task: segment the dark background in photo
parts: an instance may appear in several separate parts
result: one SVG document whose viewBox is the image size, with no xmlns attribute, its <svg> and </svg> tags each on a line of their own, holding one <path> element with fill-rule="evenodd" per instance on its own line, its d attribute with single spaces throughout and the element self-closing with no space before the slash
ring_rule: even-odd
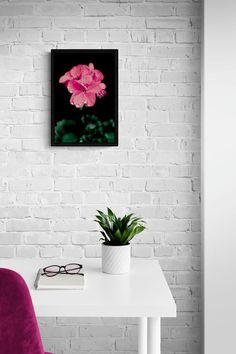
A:
<svg viewBox="0 0 236 354">
<path fill-rule="evenodd" d="M 112 145 L 118 145 L 118 50 L 93 50 L 89 49 L 77 50 L 67 50 L 59 49 L 51 51 L 52 76 L 51 89 L 52 99 L 51 108 L 52 112 L 51 143 L 53 145 Z M 60 77 L 75 66 L 81 64 L 88 65 L 93 62 L 95 69 L 99 70 L 103 73 L 104 77 L 102 81 L 106 86 L 106 95 L 101 98 L 96 97 L 96 102 L 94 106 L 90 107 L 77 108 L 70 103 L 71 94 L 68 90 L 65 85 L 59 82 Z M 99 121 L 107 126 L 106 130 L 113 132 L 114 136 L 114 142 L 109 142 L 105 141 L 101 143 L 97 142 L 67 142 L 55 141 L 55 127 L 59 121 L 66 120 L 73 120 L 75 124 L 72 129 L 77 136 L 82 136 L 85 124 L 81 120 L 82 115 L 93 115 L 97 117 Z M 105 123 L 112 120 L 112 126 Z M 85 119 L 91 125 L 91 119 Z"/>
</svg>

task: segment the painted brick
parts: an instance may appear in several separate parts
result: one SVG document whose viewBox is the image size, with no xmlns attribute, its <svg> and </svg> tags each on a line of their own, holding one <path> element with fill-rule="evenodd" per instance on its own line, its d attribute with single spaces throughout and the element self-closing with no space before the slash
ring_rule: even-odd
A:
<svg viewBox="0 0 236 354">
<path fill-rule="evenodd" d="M 16 28 L 45 28 L 50 27 L 51 23 L 51 19 L 46 17 L 42 17 L 36 16 L 38 17 L 32 16 L 33 17 L 26 16 L 28 17 L 19 17 L 14 19 L 13 22 L 13 26 Z"/>
<path fill-rule="evenodd" d="M 59 219 L 61 220 L 56 220 L 54 223 L 53 230 L 62 232 L 65 231 L 92 231 L 96 230 L 96 226 L 95 223 L 89 220 L 83 219 Z"/>
<path fill-rule="evenodd" d="M 83 10 L 81 5 L 79 4 L 75 5 L 71 4 L 60 4 L 60 3 L 56 5 L 56 6 L 52 4 L 46 5 L 48 4 L 42 4 L 35 9 L 37 14 L 41 15 L 54 16 L 77 16 L 81 15 L 82 11 Z"/>
<path fill-rule="evenodd" d="M 110 177 L 115 176 L 117 175 L 116 168 L 116 167 L 109 165 L 84 165 L 86 166 L 79 167 L 79 175 L 83 177 Z"/>
<path fill-rule="evenodd" d="M 186 178 L 179 179 L 175 178 L 177 179 L 155 179 L 151 180 L 151 179 L 147 181 L 146 188 L 147 191 L 170 191 L 170 190 L 182 192 L 180 191 L 190 191 L 191 183 L 191 181 L 190 180 Z"/>
<path fill-rule="evenodd" d="M 37 253 L 37 248 L 36 248 L 33 246 L 18 246 L 17 249 L 17 254 L 16 252 L 17 257 L 24 258 L 33 258 L 37 257 L 38 251 Z"/>
<path fill-rule="evenodd" d="M 72 343 L 71 347 L 72 351 L 74 350 L 75 352 L 79 350 L 90 350 L 88 351 L 94 350 L 101 351 L 102 354 L 104 350 L 105 351 L 108 351 L 113 349 L 115 340 L 109 337 L 107 338 L 92 338 L 88 341 L 86 337 L 81 337 L 81 338 L 74 341 Z"/>
<path fill-rule="evenodd" d="M 31 5 L 21 5 L 16 4 L 12 5 L 1 5 L 1 16 L 10 16 L 27 15 L 31 15 L 33 12 L 33 6 Z"/>
<path fill-rule="evenodd" d="M 174 30 L 166 29 L 159 29 L 155 31 L 155 42 L 158 43 L 173 43 L 175 38 L 175 32 Z M 189 43 L 191 43 L 190 41 Z"/>
<path fill-rule="evenodd" d="M 52 42 L 57 41 L 55 42 L 61 41 L 63 37 L 63 33 L 61 31 L 57 31 L 53 30 L 55 31 L 44 30 L 42 36 L 43 34 L 43 40 L 46 42 Z"/>
<path fill-rule="evenodd" d="M 93 180 L 95 179 L 83 178 L 76 178 L 78 179 L 72 178 L 55 178 L 55 190 L 58 191 L 64 190 L 65 191 L 92 191 L 97 189 L 97 181 Z"/>
<path fill-rule="evenodd" d="M 94 258 L 101 257 L 101 248 L 100 244 L 99 246 L 95 245 L 97 246 L 89 245 L 91 246 L 85 246 L 85 256 L 89 258 Z"/>
<path fill-rule="evenodd" d="M 6 246 L 0 246 L 0 257 L 5 258 L 13 258 L 15 255 L 15 251 L 14 247 Z"/>
<path fill-rule="evenodd" d="M 41 247 L 39 251 L 40 257 L 45 258 L 61 258 L 62 252 L 61 248 L 51 246 L 47 246 L 45 247 Z"/>
<path fill-rule="evenodd" d="M 80 336 L 85 337 L 121 337 L 123 333 L 123 332 L 122 328 L 115 326 L 106 326 L 102 325 L 102 326 L 95 325 L 89 326 L 80 326 L 79 329 Z"/>
<path fill-rule="evenodd" d="M 145 28 L 145 20 L 141 18 L 130 18 L 128 17 L 124 18 L 120 17 L 122 18 L 116 17 L 118 18 L 114 18 L 102 19 L 100 20 L 100 24 L 101 28 L 116 28 L 120 29 L 118 28 L 126 29 L 124 28 L 131 29 L 140 29 Z"/>
<path fill-rule="evenodd" d="M 89 193 L 89 191 L 86 196 L 86 203 L 91 204 L 105 204 L 106 202 L 106 193 L 102 192 Z"/>
<path fill-rule="evenodd" d="M 48 221 L 44 220 L 30 219 L 20 220 L 14 219 L 12 219 L 6 222 L 6 231 L 11 231 L 9 232 L 16 231 L 20 232 L 23 231 L 49 231 L 50 229 L 50 225 Z"/>
<path fill-rule="evenodd" d="M 134 30 L 129 32 L 130 40 L 131 41 L 133 42 L 144 43 L 154 42 L 155 34 L 153 31 L 139 30 Z"/>
<path fill-rule="evenodd" d="M 32 28 L 30 29 L 20 29 L 18 32 L 19 41 L 23 43 L 26 42 L 39 42 L 41 38 L 41 31 L 37 29 L 32 29 Z"/>
<path fill-rule="evenodd" d="M 67 243 L 68 238 L 66 235 L 62 234 L 54 234 L 50 235 L 49 233 L 37 232 L 39 233 L 33 232 L 35 233 L 30 233 L 25 235 L 25 243 L 31 245 L 47 245 L 47 244 L 51 245 L 53 244 L 58 245 Z"/>
<path fill-rule="evenodd" d="M 67 150 L 63 150 L 65 151 L 55 152 L 55 163 L 70 164 L 82 164 L 86 163 L 91 162 L 93 163 L 97 161 L 97 154 L 96 152 L 94 153 L 87 151 L 82 152 Z"/>
<path fill-rule="evenodd" d="M 91 244 L 98 243 L 99 239 L 101 235 L 100 233 L 96 232 L 91 233 L 85 232 L 79 232 L 81 233 L 75 232 L 77 233 L 72 233 L 72 244 L 76 244 L 81 245 Z"/>
<path fill-rule="evenodd" d="M 191 3 L 193 4 L 188 4 L 178 5 L 176 9 L 177 15 L 182 16 L 200 16 L 200 4 L 196 3 Z"/>
<path fill-rule="evenodd" d="M 175 255 L 175 251 L 174 247 L 166 246 L 159 246 L 155 248 L 154 251 L 155 256 L 160 257 L 173 257 Z M 174 296 L 174 291 L 173 294 Z"/>
<path fill-rule="evenodd" d="M 124 351 L 129 350 L 136 351 L 137 349 L 137 339 L 134 337 L 129 337 L 131 338 L 127 338 L 117 339 L 116 342 L 116 350 L 119 350 Z"/>
<path fill-rule="evenodd" d="M 83 200 L 83 196 L 81 192 L 72 192 L 74 193 L 68 192 L 64 192 L 62 193 L 61 194 L 61 203 L 64 204 L 81 204 Z"/>
<path fill-rule="evenodd" d="M 88 42 L 106 42 L 107 40 L 107 32 L 105 31 L 88 30 L 86 34 L 86 38 Z"/>
<path fill-rule="evenodd" d="M 156 29 L 154 28 L 168 29 L 172 29 L 187 28 L 189 24 L 188 18 L 187 20 L 186 18 L 180 19 L 174 18 L 172 19 L 147 19 L 147 28 Z"/>
<path fill-rule="evenodd" d="M 153 257 L 153 249 L 148 246 L 143 246 L 139 245 L 139 246 L 136 245 L 132 245 L 131 250 L 131 255 L 134 257 L 145 258 L 149 258 Z"/>
<path fill-rule="evenodd" d="M 76 209 L 73 207 L 54 207 L 56 206 L 50 207 L 44 206 L 42 207 L 36 207 L 32 209 L 32 216 L 36 218 L 43 219 L 58 219 L 65 218 L 63 219 L 70 218 L 76 218 L 77 215 L 78 217 Z"/>
<path fill-rule="evenodd" d="M 0 207 L 0 217 L 1 219 L 10 218 L 16 218 L 20 219 L 22 218 L 29 217 L 30 215 L 29 208 L 27 207 Z"/>
<path fill-rule="evenodd" d="M 23 179 L 13 180 L 9 182 L 9 190 L 14 191 L 47 191 L 52 189 L 52 187 L 53 183 L 51 178 L 32 178 L 30 179 Z"/>
<path fill-rule="evenodd" d="M 57 327 L 49 325 L 47 328 L 41 328 L 43 337 L 50 338 L 67 338 L 68 336 L 73 337 L 74 337 L 76 333 L 76 328 L 75 330 L 74 326 L 59 326 Z"/>
<path fill-rule="evenodd" d="M 200 40 L 200 32 L 197 30 L 193 30 L 189 31 L 177 31 L 176 34 L 176 42 L 179 43 L 192 43 L 199 42 Z"/>
<path fill-rule="evenodd" d="M 39 96 L 41 94 L 42 90 L 41 85 L 39 84 L 23 84 L 19 86 L 19 92 L 20 96 Z"/>
<path fill-rule="evenodd" d="M 83 42 L 84 40 L 84 31 L 76 30 L 66 30 L 65 33 L 65 41 L 68 42 L 72 42 L 76 41 Z"/>
<path fill-rule="evenodd" d="M 116 179 L 114 182 L 114 190 L 117 191 L 144 191 L 145 187 L 145 180 L 141 179 L 133 178 L 135 179 L 130 180 L 126 178 L 122 178 L 124 179 Z"/>
<path fill-rule="evenodd" d="M 61 18 L 56 18 L 54 21 L 55 26 L 59 28 L 80 28 L 84 29 L 91 28 L 98 28 L 99 26 L 99 20 L 95 18 L 84 18 L 80 17 L 79 19 L 72 17 L 59 17 Z"/>
<path fill-rule="evenodd" d="M 169 16 L 173 15 L 174 11 L 174 9 L 171 5 L 155 4 L 150 5 L 145 4 L 147 5 L 133 5 L 131 8 L 131 15 L 134 16 L 139 16 L 144 17 L 142 16 L 149 17 L 162 17 Z"/>
<path fill-rule="evenodd" d="M 149 230 L 151 231 L 155 231 L 157 230 L 163 232 L 170 232 L 177 231 L 183 232 L 190 231 L 191 225 L 189 221 L 189 220 L 169 219 L 170 220 L 166 219 L 150 219 L 149 222 Z"/>
<path fill-rule="evenodd" d="M 150 160 L 152 163 L 161 164 L 176 164 L 180 165 L 189 164 L 192 162 L 192 155 L 189 153 L 182 152 L 178 151 L 164 151 L 160 152 L 155 152 L 157 153 L 151 152 L 150 155 Z"/>
<path fill-rule="evenodd" d="M 21 244 L 22 242 L 22 235 L 21 235 L 17 233 L 8 233 L 10 232 L 5 233 L 1 232 L 0 235 L 0 245 L 14 245 Z"/>
<path fill-rule="evenodd" d="M 142 178 L 150 176 L 151 172 L 151 167 L 149 166 L 144 165 L 142 166 L 136 165 L 138 166 L 128 166 L 124 167 L 123 172 L 123 176 L 126 177 L 135 177 Z"/>
<path fill-rule="evenodd" d="M 102 16 L 124 16 L 129 15 L 130 11 L 130 7 L 129 6 L 125 4 L 120 5 L 110 4 L 100 4 L 98 7 L 97 4 L 88 4 L 85 8 L 85 16 L 97 16 L 95 17 Z"/>
<path fill-rule="evenodd" d="M 186 136 L 186 137 L 190 136 L 192 132 L 191 130 L 191 126 L 178 124 L 179 125 L 171 124 L 149 124 L 151 125 L 147 125 L 147 131 L 149 136 L 154 137 L 163 137 Z"/>
<path fill-rule="evenodd" d="M 83 250 L 80 246 L 76 246 L 72 245 L 73 246 L 63 246 L 62 253 L 62 257 L 67 259 L 71 259 L 73 258 L 75 259 L 84 257 L 83 256 Z"/>
</svg>

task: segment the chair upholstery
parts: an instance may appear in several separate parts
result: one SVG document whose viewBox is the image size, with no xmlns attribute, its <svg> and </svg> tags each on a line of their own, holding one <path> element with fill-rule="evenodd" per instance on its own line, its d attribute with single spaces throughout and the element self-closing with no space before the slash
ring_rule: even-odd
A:
<svg viewBox="0 0 236 354">
<path fill-rule="evenodd" d="M 0 268 L 0 354 L 53 354 L 44 352 L 40 334 L 29 290 L 23 278 L 17 273 L 8 269 Z"/>
</svg>

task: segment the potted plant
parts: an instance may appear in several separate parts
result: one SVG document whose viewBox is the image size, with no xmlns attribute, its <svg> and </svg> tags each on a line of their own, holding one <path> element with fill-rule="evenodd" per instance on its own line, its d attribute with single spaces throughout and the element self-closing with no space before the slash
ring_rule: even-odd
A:
<svg viewBox="0 0 236 354">
<path fill-rule="evenodd" d="M 97 209 L 98 215 L 95 216 L 95 220 L 100 226 L 104 230 L 101 233 L 103 237 L 100 239 L 103 241 L 102 246 L 102 271 L 106 273 L 113 274 L 120 274 L 129 272 L 130 262 L 130 242 L 134 236 L 140 233 L 145 229 L 144 222 L 140 217 L 136 217 L 132 214 L 126 215 L 122 218 L 116 216 L 111 209 L 107 208 L 107 214 Z"/>
</svg>

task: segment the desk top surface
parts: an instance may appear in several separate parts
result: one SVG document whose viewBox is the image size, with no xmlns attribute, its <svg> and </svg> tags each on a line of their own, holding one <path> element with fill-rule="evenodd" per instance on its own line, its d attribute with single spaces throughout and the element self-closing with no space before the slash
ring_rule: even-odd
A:
<svg viewBox="0 0 236 354">
<path fill-rule="evenodd" d="M 83 264 L 83 272 L 85 275 L 85 286 L 83 290 L 34 290 L 34 283 L 38 269 L 47 265 L 54 264 L 64 265 L 71 262 L 75 262 L 75 260 L 36 260 L 28 259 L 22 260 L 11 259 L 7 260 L 0 260 L 0 267 L 8 268 L 16 271 L 22 275 L 26 281 L 30 289 L 33 302 L 37 316 L 47 317 L 56 316 L 61 317 L 65 316 L 74 317 L 176 317 L 176 306 L 159 264 L 158 260 L 134 259 L 131 260 L 131 269 L 129 274 L 119 275 L 110 275 L 101 272 L 101 259 L 84 259 L 79 261 Z"/>
</svg>

